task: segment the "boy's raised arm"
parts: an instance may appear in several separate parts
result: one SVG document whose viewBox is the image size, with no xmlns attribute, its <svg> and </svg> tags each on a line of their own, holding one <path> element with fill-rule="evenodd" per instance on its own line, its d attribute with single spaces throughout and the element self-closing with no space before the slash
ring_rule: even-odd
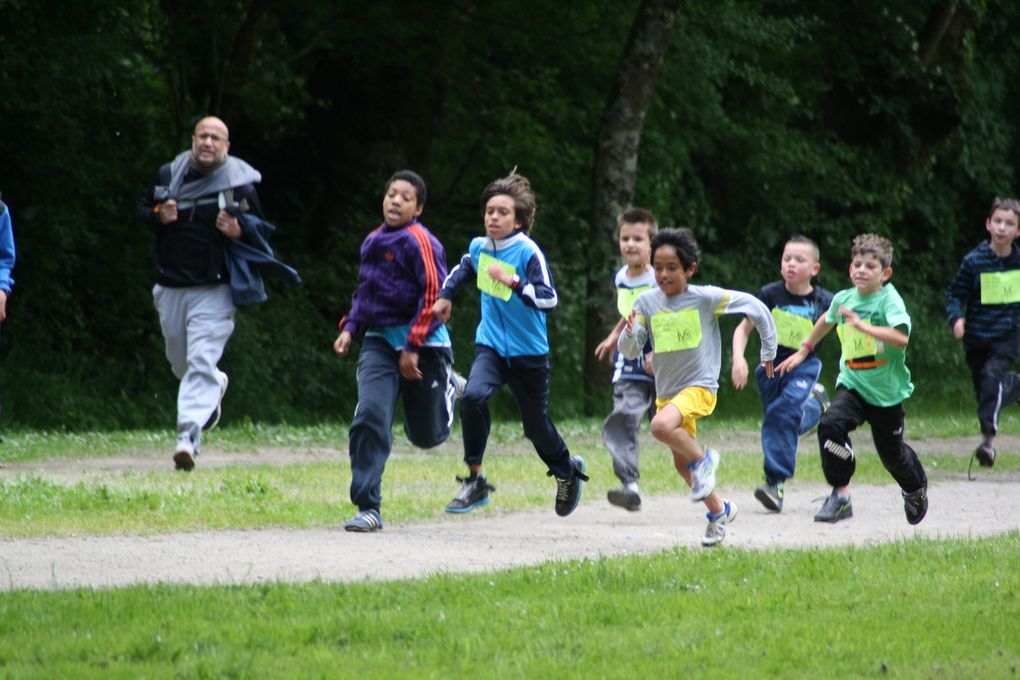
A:
<svg viewBox="0 0 1020 680">
<path fill-rule="evenodd" d="M 746 386 L 749 369 L 744 354 L 750 333 L 754 326 L 750 319 L 745 317 L 735 328 L 732 340 L 732 358 L 731 381 L 735 388 L 742 389 Z"/>
<path fill-rule="evenodd" d="M 620 317 L 614 327 L 609 334 L 595 349 L 595 356 L 599 361 L 612 359 L 613 350 L 616 349 L 617 343 L 626 323 L 624 318 Z"/>
<path fill-rule="evenodd" d="M 628 359 L 634 359 L 642 355 L 645 344 L 648 336 L 647 331 L 644 325 L 644 317 L 639 314 L 636 309 L 632 309 L 617 343 L 618 350 Z"/>
</svg>

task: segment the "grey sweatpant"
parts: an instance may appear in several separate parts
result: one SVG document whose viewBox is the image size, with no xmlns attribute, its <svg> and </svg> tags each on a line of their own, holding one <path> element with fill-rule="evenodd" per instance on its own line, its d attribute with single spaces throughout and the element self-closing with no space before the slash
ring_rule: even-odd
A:
<svg viewBox="0 0 1020 680">
<path fill-rule="evenodd" d="M 654 383 L 649 381 L 619 380 L 613 384 L 613 410 L 605 420 L 602 431 L 602 438 L 612 457 L 614 473 L 625 484 L 639 481 L 639 451 L 638 438 L 642 420 L 654 404 L 655 396 Z"/>
<path fill-rule="evenodd" d="M 234 307 L 229 285 L 219 284 L 182 288 L 165 287 L 158 284 L 153 289 L 153 297 L 165 341 L 166 355 L 174 374 L 180 382 L 177 404 L 177 447 L 190 446 L 192 451 L 198 452 L 202 428 L 217 407 L 226 376 L 216 368 L 234 328 Z"/>
</svg>

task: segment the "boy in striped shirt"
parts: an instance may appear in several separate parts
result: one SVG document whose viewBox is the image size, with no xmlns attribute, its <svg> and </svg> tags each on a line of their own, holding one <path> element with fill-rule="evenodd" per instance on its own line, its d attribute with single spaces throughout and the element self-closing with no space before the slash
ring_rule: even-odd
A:
<svg viewBox="0 0 1020 680">
<path fill-rule="evenodd" d="M 947 290 L 947 318 L 956 339 L 963 341 L 966 362 L 970 370 L 978 404 L 977 410 L 982 440 L 974 453 L 981 466 L 990 467 L 994 465 L 996 454 L 994 443 L 1001 408 L 1020 399 L 1020 375 L 1011 370 L 1020 350 L 1020 247 L 1015 243 L 1020 222 L 1020 200 L 995 197 L 985 225 L 990 237 L 965 256 L 955 277 Z"/>
</svg>

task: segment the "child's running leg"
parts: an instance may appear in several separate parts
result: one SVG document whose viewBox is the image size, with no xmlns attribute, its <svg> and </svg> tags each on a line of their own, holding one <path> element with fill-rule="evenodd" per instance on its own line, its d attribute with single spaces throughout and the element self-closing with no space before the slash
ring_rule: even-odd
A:
<svg viewBox="0 0 1020 680">
<path fill-rule="evenodd" d="M 408 439 L 418 448 L 432 448 L 446 441 L 451 431 L 454 415 L 455 389 L 449 378 L 452 367 L 452 353 L 448 348 L 424 347 L 419 351 L 419 369 L 423 376 L 421 380 L 413 381 L 401 377 L 400 386 L 404 408 L 404 428 Z"/>
<path fill-rule="evenodd" d="M 755 372 L 764 409 L 764 416 L 761 429 L 761 438 L 764 457 L 764 470 L 767 483 L 780 483 L 794 476 L 799 436 L 816 425 L 817 417 L 804 419 L 805 404 L 811 400 L 811 392 L 820 372 L 821 362 L 816 358 L 810 358 L 787 375 L 768 379 L 763 368 L 759 366 Z"/>
<path fill-rule="evenodd" d="M 547 411 L 551 374 L 550 364 L 547 356 L 518 356 L 510 358 L 510 368 L 508 376 L 508 384 L 516 400 L 520 412 L 525 436 L 531 441 L 540 457 L 553 475 L 559 478 L 570 478 L 574 473 L 574 469 L 567 446 L 556 429 Z"/>
<path fill-rule="evenodd" d="M 351 501 L 361 510 L 379 510 L 381 503 L 381 479 L 392 445 L 392 435 L 391 428 L 399 385 L 398 353 L 380 338 L 366 337 L 362 344 L 357 367 L 358 401 L 354 417 L 349 430 L 349 453 L 352 471 L 350 493 Z"/>
<path fill-rule="evenodd" d="M 505 370 L 498 355 L 487 347 L 478 346 L 468 381 L 461 399 L 461 418 L 465 463 L 468 467 L 468 475 L 455 478 L 462 485 L 445 509 L 449 513 L 467 513 L 474 509 L 488 504 L 489 493 L 495 490 L 482 470 L 482 463 L 491 424 L 488 402 L 491 397 L 505 382 Z"/>
<path fill-rule="evenodd" d="M 905 412 L 902 404 L 889 407 L 868 406 L 868 421 L 871 426 L 876 449 L 883 464 L 901 488 L 907 520 L 912 524 L 917 524 L 924 518 L 928 506 L 926 473 L 915 451 L 903 441 L 904 420 Z"/>
<path fill-rule="evenodd" d="M 464 461 L 469 466 L 481 466 L 491 426 L 491 422 L 488 402 L 491 397 L 506 381 L 502 360 L 494 351 L 486 347 L 478 346 L 468 382 L 460 406 L 460 410 L 464 447 Z"/>
<path fill-rule="evenodd" d="M 819 512 L 814 517 L 815 521 L 828 522 L 836 522 L 853 516 L 852 507 L 850 502 L 849 485 L 856 468 L 856 461 L 849 433 L 866 420 L 865 408 L 866 404 L 857 393 L 843 388 L 839 388 L 828 410 L 821 417 L 818 424 L 818 436 L 822 467 L 826 480 L 833 488 L 832 494 L 827 498 Z"/>
<path fill-rule="evenodd" d="M 613 410 L 603 423 L 602 438 L 612 458 L 614 472 L 624 485 L 635 484 L 639 481 L 639 452 L 638 439 L 642 421 L 651 403 L 652 382 L 621 380 L 613 384 Z"/>
<path fill-rule="evenodd" d="M 719 453 L 711 449 L 703 449 L 696 441 L 696 419 L 710 415 L 716 406 L 716 394 L 704 387 L 688 387 L 670 399 L 657 399 L 658 412 L 652 420 L 651 427 L 653 436 L 670 447 L 674 455 L 674 463 L 679 471 L 682 464 L 694 474 L 684 479 L 691 485 L 691 498 L 695 501 L 702 500 L 711 493 L 715 485 L 715 470 L 719 462 Z"/>
<path fill-rule="evenodd" d="M 548 468 L 548 475 L 555 478 L 557 485 L 555 508 L 557 515 L 564 517 L 572 513 L 580 501 L 582 482 L 588 481 L 583 458 L 571 456 L 565 443 L 547 413 L 551 371 L 548 356 L 518 356 L 510 358 L 508 383 L 519 407 L 525 436 L 532 442 L 538 454 Z"/>
<path fill-rule="evenodd" d="M 995 459 L 994 438 L 998 429 L 998 419 L 1001 409 L 1020 399 L 1020 377 L 1011 369 L 1016 360 L 1020 343 L 1020 330 L 1003 339 L 986 342 L 968 342 L 965 347 L 965 359 L 970 369 L 978 403 L 977 412 L 983 441 L 975 453 L 983 466 L 992 467 Z"/>
</svg>

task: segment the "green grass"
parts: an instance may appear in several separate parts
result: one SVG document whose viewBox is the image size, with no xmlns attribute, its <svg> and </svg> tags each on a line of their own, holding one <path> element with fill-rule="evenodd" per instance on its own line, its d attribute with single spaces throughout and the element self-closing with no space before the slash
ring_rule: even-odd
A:
<svg viewBox="0 0 1020 680">
<path fill-rule="evenodd" d="M 11 463 L 57 458 L 119 455 L 160 461 L 158 469 L 119 471 L 87 475 L 73 483 L 33 473 L 0 481 L 0 536 L 144 533 L 206 529 L 331 526 L 341 523 L 353 512 L 347 496 L 350 477 L 345 430 L 340 427 L 303 428 L 247 426 L 214 433 L 206 444 L 237 454 L 270 447 L 297 454 L 309 449 L 335 449 L 334 460 L 272 465 L 234 465 L 218 468 L 197 467 L 193 474 L 175 473 L 170 467 L 166 433 L 130 432 L 77 434 L 9 433 L 3 446 L 4 460 Z M 384 517 L 391 521 L 438 518 L 458 486 L 452 477 L 462 471 L 459 431 L 445 445 L 424 453 L 409 446 L 399 433 L 383 481 Z M 517 424 L 500 424 L 494 430 L 486 456 L 486 471 L 497 489 L 486 512 L 501 512 L 551 506 L 555 486 Z M 708 419 L 698 432 L 703 441 L 736 442 L 724 448 L 719 488 L 750 488 L 761 481 L 761 456 L 753 422 Z M 608 454 L 600 440 L 600 420 L 564 422 L 560 428 L 573 453 L 585 456 L 592 480 L 584 489 L 585 498 L 604 498 L 608 488 L 617 484 Z M 642 493 L 649 494 L 686 491 L 667 450 L 645 433 L 642 437 Z M 947 448 L 921 456 L 931 478 L 965 475 L 970 456 Z M 860 455 L 855 483 L 891 483 L 874 452 L 869 454 L 870 435 L 864 430 L 855 437 Z M 824 482 L 811 435 L 802 441 L 796 482 Z M 952 426 L 948 419 L 917 420 L 922 432 L 940 432 Z M 996 474 L 1020 468 L 1020 457 L 1002 454 L 996 464 Z M 948 434 L 960 434 L 961 426 Z"/>
<path fill-rule="evenodd" d="M 777 552 L 671 550 L 652 556 L 555 563 L 483 575 L 445 576 L 395 583 L 272 585 L 242 587 L 140 586 L 117 590 L 19 591 L 0 594 L 0 677 L 304 677 L 381 678 L 513 677 L 601 678 L 892 677 L 1017 677 L 1020 630 L 1020 535 L 1014 534 L 975 541 L 909 541 L 879 547 Z"/>
</svg>

